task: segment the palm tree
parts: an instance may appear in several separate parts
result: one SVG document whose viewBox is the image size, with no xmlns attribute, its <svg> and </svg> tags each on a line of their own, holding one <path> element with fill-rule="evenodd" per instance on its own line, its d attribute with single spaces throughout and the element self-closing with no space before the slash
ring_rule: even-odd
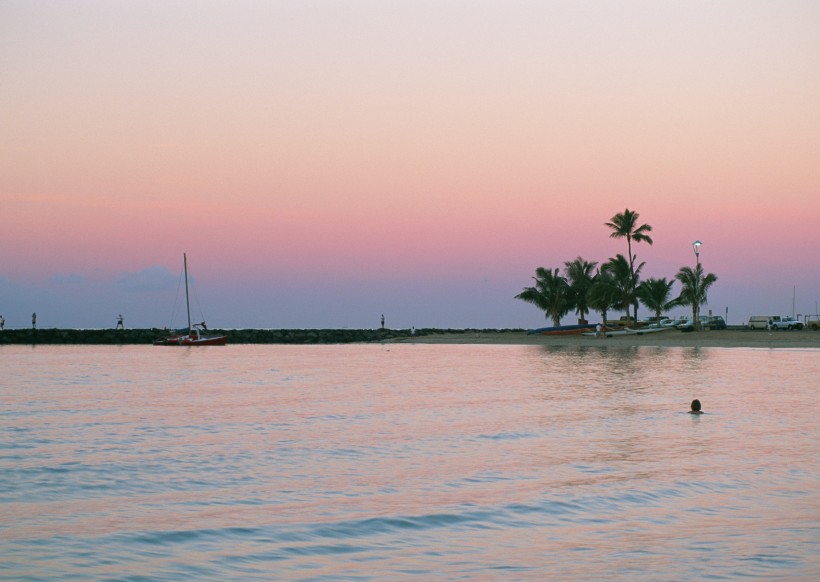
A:
<svg viewBox="0 0 820 582">
<path fill-rule="evenodd" d="M 623 308 L 626 314 L 628 320 L 630 316 L 629 307 L 635 304 L 636 300 L 637 279 L 645 263 L 641 263 L 634 272 L 632 267 L 623 255 L 618 254 L 602 266 L 602 271 L 610 275 L 614 284 L 618 291 L 619 300 L 618 305 Z"/>
<path fill-rule="evenodd" d="M 611 274 L 605 270 L 599 270 L 593 279 L 592 283 L 588 290 L 586 299 L 589 307 L 596 310 L 601 313 L 603 327 L 606 328 L 607 315 L 608 311 L 616 307 L 620 301 L 620 293 Z"/>
<path fill-rule="evenodd" d="M 627 208 L 623 213 L 619 213 L 612 217 L 611 221 L 604 224 L 612 230 L 610 238 L 626 238 L 628 245 L 628 256 L 630 271 L 635 281 L 634 261 L 636 257 L 632 252 L 631 245 L 632 241 L 639 242 L 645 242 L 652 246 L 653 241 L 648 233 L 652 231 L 652 227 L 648 224 L 644 224 L 637 226 L 639 216 L 638 212 L 631 211 Z M 637 306 L 636 304 L 635 317 L 637 320 Z"/>
<path fill-rule="evenodd" d="M 565 267 L 564 272 L 569 283 L 575 310 L 579 317 L 579 324 L 586 323 L 586 315 L 590 311 L 586 297 L 593 280 L 593 273 L 597 263 L 584 260 L 582 257 L 578 256 L 575 260 L 564 262 Z"/>
<path fill-rule="evenodd" d="M 628 245 L 628 254 L 630 267 L 632 267 L 634 258 L 632 253 L 631 246 L 632 241 L 639 242 L 646 242 L 651 246 L 654 240 L 647 234 L 652 231 L 652 227 L 648 223 L 636 227 L 639 216 L 639 213 L 631 211 L 627 208 L 623 213 L 619 213 L 612 217 L 611 221 L 604 224 L 614 231 L 610 235 L 611 238 L 626 238 Z"/>
<path fill-rule="evenodd" d="M 671 288 L 675 281 L 668 281 L 664 278 L 657 279 L 653 278 L 649 278 L 639 284 L 636 290 L 636 295 L 641 302 L 649 309 L 654 311 L 657 324 L 660 320 L 661 313 L 675 306 L 677 301 L 670 298 Z"/>
<path fill-rule="evenodd" d="M 680 294 L 676 301 L 680 305 L 692 305 L 693 324 L 696 330 L 700 328 L 699 317 L 699 307 L 707 302 L 707 292 L 713 283 L 717 280 L 717 276 L 712 273 L 704 275 L 703 267 L 698 263 L 695 269 L 687 266 L 681 268 L 675 278 L 683 285 Z"/>
<path fill-rule="evenodd" d="M 573 306 L 569 284 L 566 279 L 559 274 L 559 269 L 552 270 L 540 267 L 536 269 L 535 286 L 531 287 L 525 287 L 515 298 L 535 305 L 545 312 L 545 317 L 551 317 L 555 326 L 559 326 L 561 318 L 569 312 Z"/>
</svg>

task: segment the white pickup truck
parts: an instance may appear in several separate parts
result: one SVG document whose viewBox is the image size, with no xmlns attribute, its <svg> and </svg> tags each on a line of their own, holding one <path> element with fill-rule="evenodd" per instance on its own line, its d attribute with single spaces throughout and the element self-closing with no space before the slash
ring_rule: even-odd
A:
<svg viewBox="0 0 820 582">
<path fill-rule="evenodd" d="M 784 316 L 779 318 L 773 318 L 772 323 L 772 329 L 785 329 L 790 330 L 794 329 L 801 330 L 804 326 L 803 322 L 801 322 L 788 316 Z"/>
</svg>

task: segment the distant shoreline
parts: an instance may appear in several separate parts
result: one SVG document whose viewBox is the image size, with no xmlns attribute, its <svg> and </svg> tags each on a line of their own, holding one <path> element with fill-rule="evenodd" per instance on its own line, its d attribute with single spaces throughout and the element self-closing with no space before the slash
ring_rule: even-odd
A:
<svg viewBox="0 0 820 582">
<path fill-rule="evenodd" d="M 540 334 L 529 335 L 525 332 L 496 334 L 491 332 L 482 332 L 434 335 L 397 339 L 394 343 L 445 344 L 508 344 L 546 346 L 612 346 L 709 347 L 742 348 L 820 348 L 820 331 L 810 330 L 774 331 L 770 334 L 764 330 L 733 329 L 690 332 L 683 332 L 674 330 L 657 333 L 637 335 L 613 336 L 602 338 L 580 335 L 547 336 Z"/>
<path fill-rule="evenodd" d="M 779 348 L 820 348 L 820 331 L 810 330 L 775 331 L 770 334 L 764 330 L 750 330 L 742 328 L 694 332 L 667 331 L 659 333 L 598 338 L 580 335 L 550 336 L 539 334 L 530 335 L 524 329 L 450 329 L 425 328 L 415 330 L 415 334 L 406 329 L 214 329 L 215 334 L 226 333 L 229 337 L 228 345 L 245 344 L 331 344 L 364 343 L 524 345 L 549 346 L 599 346 L 722 347 Z M 13 329 L 0 332 L 0 345 L 147 345 L 170 332 L 159 328 L 118 330 L 110 329 L 52 329 L 35 330 L 27 329 Z"/>
</svg>

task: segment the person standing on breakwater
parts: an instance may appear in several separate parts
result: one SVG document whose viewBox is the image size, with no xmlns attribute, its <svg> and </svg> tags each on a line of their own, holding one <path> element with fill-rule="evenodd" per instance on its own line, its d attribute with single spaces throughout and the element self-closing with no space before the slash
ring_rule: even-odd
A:
<svg viewBox="0 0 820 582">
<path fill-rule="evenodd" d="M 124 330 L 124 322 L 122 314 L 119 314 L 117 320 L 116 328 L 114 329 L 120 329 Z"/>
<path fill-rule="evenodd" d="M 32 329 L 36 331 L 36 327 L 37 315 L 35 311 L 32 315 Z"/>
<path fill-rule="evenodd" d="M 381 316 L 381 329 L 384 329 L 385 325 L 385 318 L 383 313 Z"/>
</svg>

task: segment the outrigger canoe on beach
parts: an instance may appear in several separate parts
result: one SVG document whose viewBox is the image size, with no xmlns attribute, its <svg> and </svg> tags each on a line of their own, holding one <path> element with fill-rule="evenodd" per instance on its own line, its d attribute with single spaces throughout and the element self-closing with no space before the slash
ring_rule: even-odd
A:
<svg viewBox="0 0 820 582">
<path fill-rule="evenodd" d="M 666 331 L 676 329 L 672 327 L 648 327 L 639 329 L 625 328 L 605 331 L 601 331 L 602 335 L 610 336 L 631 335 L 641 335 Z M 594 331 L 590 332 L 584 332 L 583 335 L 588 336 L 596 336 L 597 332 Z"/>
<path fill-rule="evenodd" d="M 574 324 L 570 325 L 556 326 L 535 329 L 527 331 L 528 336 L 537 334 L 550 336 L 571 335 L 575 335 L 596 336 L 598 332 L 596 330 L 597 324 Z M 626 327 L 610 327 L 601 331 L 601 334 L 612 335 L 640 335 L 665 331 L 676 328 L 670 327 L 658 327 L 652 326 L 634 329 Z"/>
<path fill-rule="evenodd" d="M 576 324 L 572 325 L 566 325 L 549 327 L 534 329 L 527 332 L 528 335 L 540 334 L 545 335 L 575 335 L 587 332 L 594 332 L 597 324 Z"/>
</svg>

